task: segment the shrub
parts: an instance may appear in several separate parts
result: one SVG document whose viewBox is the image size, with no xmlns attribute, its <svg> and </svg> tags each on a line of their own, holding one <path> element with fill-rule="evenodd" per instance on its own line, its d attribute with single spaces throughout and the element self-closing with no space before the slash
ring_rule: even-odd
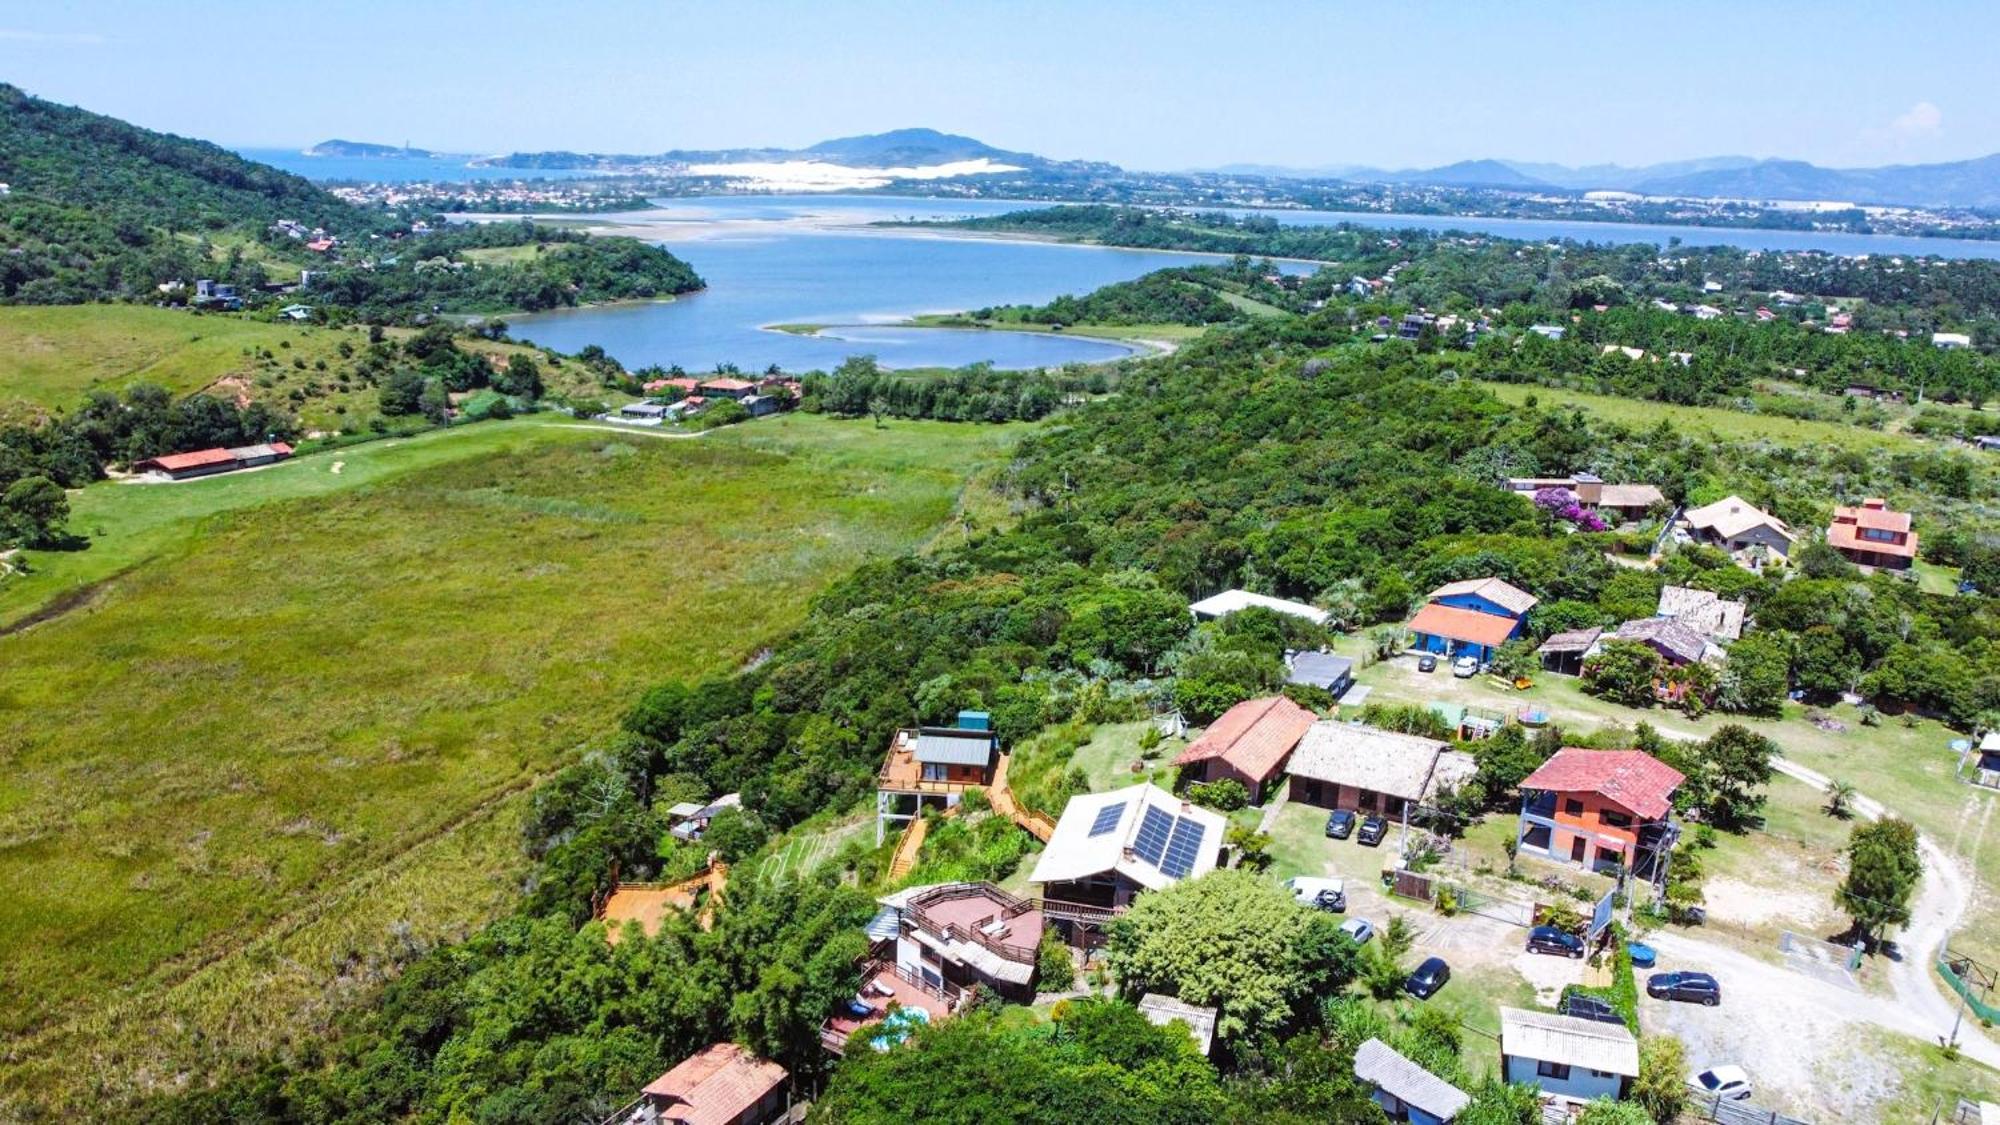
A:
<svg viewBox="0 0 2000 1125">
<path fill-rule="evenodd" d="M 1187 796 L 1194 802 L 1225 813 L 1242 809 L 1248 805 L 1248 791 L 1240 782 L 1232 778 L 1223 778 L 1215 781 L 1195 783 L 1188 787 Z"/>
<path fill-rule="evenodd" d="M 1045 992 L 1059 992 L 1072 990 L 1075 983 L 1075 964 L 1057 929 L 1053 925 L 1045 928 L 1037 953 L 1038 990 Z"/>
</svg>

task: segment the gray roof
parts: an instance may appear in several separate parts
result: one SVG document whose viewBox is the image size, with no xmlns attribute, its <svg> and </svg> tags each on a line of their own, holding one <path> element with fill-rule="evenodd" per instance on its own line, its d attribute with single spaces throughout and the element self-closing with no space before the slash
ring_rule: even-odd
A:
<svg viewBox="0 0 2000 1125">
<path fill-rule="evenodd" d="M 925 728 L 918 732 L 913 753 L 914 757 L 919 763 L 984 766 L 990 763 L 994 747 L 994 737 L 991 732 L 936 728 Z"/>
<path fill-rule="evenodd" d="M 1638 1074 L 1638 1042 L 1624 1026 L 1557 1014 L 1502 1006 L 1499 1010 L 1501 1025 L 1501 1047 L 1502 1055 L 1583 1067 L 1633 1078 Z"/>
<path fill-rule="evenodd" d="M 1597 642 L 1603 630 L 1597 627 L 1567 631 L 1551 634 L 1536 651 L 1542 653 L 1584 652 Z"/>
<path fill-rule="evenodd" d="M 1656 612 L 1659 616 L 1673 618 L 1706 636 L 1727 640 L 1738 639 L 1742 633 L 1745 610 L 1744 602 L 1723 599 L 1714 592 L 1667 584 L 1661 591 Z"/>
<path fill-rule="evenodd" d="M 1707 642 L 1699 633 L 1675 619 L 1666 617 L 1653 617 L 1629 621 L 1621 625 L 1613 635 L 1615 639 L 1645 643 L 1659 650 L 1669 658 L 1689 663 L 1702 659 L 1708 647 Z"/>
<path fill-rule="evenodd" d="M 1291 659 L 1288 682 L 1328 689 L 1351 676 L 1353 664 L 1352 659 L 1321 652 L 1299 652 Z"/>
<path fill-rule="evenodd" d="M 1539 602 L 1535 596 L 1497 577 L 1486 577 L 1449 583 L 1435 589 L 1427 595 L 1426 600 L 1433 602 L 1448 596 L 1467 594 L 1478 596 L 1517 616 L 1527 613 Z"/>
<path fill-rule="evenodd" d="M 1371 1038 L 1361 1045 L 1355 1054 L 1354 1070 L 1357 1078 L 1439 1119 L 1450 1121 L 1468 1105 L 1471 1099 L 1468 1094 L 1426 1070 L 1379 1039 Z"/>
<path fill-rule="evenodd" d="M 1438 790 L 1459 785 L 1477 768 L 1469 755 L 1449 750 L 1444 742 L 1351 723 L 1325 720 L 1315 723 L 1295 749 L 1289 771 L 1296 777 L 1341 784 L 1420 802 L 1434 795 Z"/>
<path fill-rule="evenodd" d="M 1176 998 L 1154 993 L 1146 993 L 1137 1005 L 1138 1010 L 1152 1023 L 1163 1026 L 1177 1020 L 1187 1025 L 1198 1047 L 1205 1055 L 1211 1050 L 1218 1009 L 1188 1004 Z"/>
</svg>

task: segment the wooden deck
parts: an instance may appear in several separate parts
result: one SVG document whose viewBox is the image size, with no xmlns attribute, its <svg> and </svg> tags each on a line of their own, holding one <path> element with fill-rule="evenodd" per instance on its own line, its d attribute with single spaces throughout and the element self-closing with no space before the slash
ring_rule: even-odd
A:
<svg viewBox="0 0 2000 1125">
<path fill-rule="evenodd" d="M 672 884 L 652 883 L 621 883 L 596 907 L 595 916 L 606 923 L 608 943 L 615 945 L 622 939 L 625 921 L 637 922 L 646 937 L 657 935 L 668 912 L 694 909 L 704 891 L 709 892 L 709 902 L 704 907 L 700 923 L 705 927 L 712 924 L 714 902 L 726 886 L 727 866 L 717 862 L 695 877 Z"/>
</svg>

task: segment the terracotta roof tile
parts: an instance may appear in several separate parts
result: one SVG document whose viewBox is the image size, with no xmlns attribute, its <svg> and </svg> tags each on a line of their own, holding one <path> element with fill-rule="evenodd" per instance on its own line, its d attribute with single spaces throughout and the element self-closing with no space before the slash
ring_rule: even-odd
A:
<svg viewBox="0 0 2000 1125">
<path fill-rule="evenodd" d="M 1520 788 L 1560 792 L 1590 792 L 1606 797 L 1635 814 L 1652 820 L 1666 816 L 1671 806 L 1671 796 L 1685 779 L 1680 772 L 1639 750 L 1603 751 L 1564 747 L 1521 783 Z"/>
<path fill-rule="evenodd" d="M 1316 720 L 1316 715 L 1281 695 L 1240 702 L 1222 715 L 1174 760 L 1180 766 L 1220 758 L 1245 776 L 1262 781 L 1273 775 Z"/>
<path fill-rule="evenodd" d="M 1425 606 L 1412 618 L 1409 627 L 1412 631 L 1487 646 L 1496 646 L 1506 642 L 1519 622 L 1513 618 L 1433 603 Z"/>
</svg>

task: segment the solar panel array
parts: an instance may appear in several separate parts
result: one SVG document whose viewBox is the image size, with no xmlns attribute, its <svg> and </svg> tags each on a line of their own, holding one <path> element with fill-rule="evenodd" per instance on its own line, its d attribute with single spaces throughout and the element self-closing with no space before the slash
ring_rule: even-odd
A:
<svg viewBox="0 0 2000 1125">
<path fill-rule="evenodd" d="M 1148 806 L 1145 811 L 1134 845 L 1134 849 L 1138 857 L 1154 867 L 1160 866 L 1176 819 L 1157 808 Z"/>
<path fill-rule="evenodd" d="M 1111 832 L 1119 823 L 1128 803 L 1120 801 L 1106 806 L 1099 810 L 1088 833 L 1089 837 L 1097 837 Z"/>
<path fill-rule="evenodd" d="M 1203 826 L 1192 818 L 1176 818 L 1162 863 L 1157 864 L 1164 873 L 1177 878 L 1185 877 L 1192 872 L 1203 841 Z"/>
</svg>

